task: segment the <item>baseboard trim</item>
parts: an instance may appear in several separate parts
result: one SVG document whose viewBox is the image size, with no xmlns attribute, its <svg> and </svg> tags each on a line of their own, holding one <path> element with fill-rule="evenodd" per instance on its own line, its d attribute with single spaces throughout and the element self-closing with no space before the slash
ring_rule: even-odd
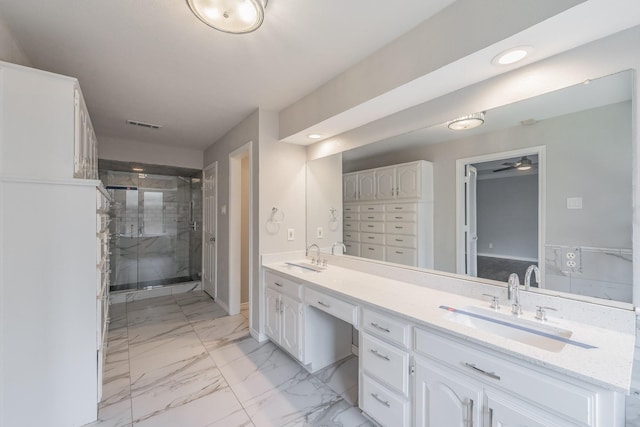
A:
<svg viewBox="0 0 640 427">
<path fill-rule="evenodd" d="M 259 342 L 261 343 L 269 339 L 268 338 L 265 334 L 263 334 L 259 333 L 258 331 L 252 328 L 250 328 L 250 335 Z"/>
</svg>

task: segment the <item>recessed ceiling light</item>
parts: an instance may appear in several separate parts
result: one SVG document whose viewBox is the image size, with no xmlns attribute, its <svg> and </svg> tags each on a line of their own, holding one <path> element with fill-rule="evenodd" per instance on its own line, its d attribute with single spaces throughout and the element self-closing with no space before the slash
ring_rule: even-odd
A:
<svg viewBox="0 0 640 427">
<path fill-rule="evenodd" d="M 135 167 L 131 169 L 133 170 L 132 171 L 138 172 L 142 172 L 145 170 L 142 168 Z"/>
<path fill-rule="evenodd" d="M 485 115 L 484 112 L 479 112 L 457 118 L 447 123 L 449 129 L 457 131 L 460 130 L 466 130 L 475 128 L 483 124 Z"/>
<path fill-rule="evenodd" d="M 495 65 L 509 65 L 517 62 L 525 58 L 533 49 L 529 46 L 521 46 L 519 47 L 513 48 L 502 52 L 494 57 L 491 62 Z"/>
<path fill-rule="evenodd" d="M 307 138 L 314 139 L 318 139 L 322 138 L 322 135 L 318 134 L 311 134 L 307 135 L 309 137 Z"/>
</svg>

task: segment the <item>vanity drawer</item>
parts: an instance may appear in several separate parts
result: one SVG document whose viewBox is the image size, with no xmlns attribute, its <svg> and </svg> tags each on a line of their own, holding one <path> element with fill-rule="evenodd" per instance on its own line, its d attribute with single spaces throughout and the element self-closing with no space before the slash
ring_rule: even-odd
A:
<svg viewBox="0 0 640 427">
<path fill-rule="evenodd" d="M 360 233 L 352 231 L 343 231 L 343 239 L 344 241 L 359 242 L 360 240 Z"/>
<path fill-rule="evenodd" d="M 390 213 L 393 212 L 417 212 L 417 204 L 413 203 L 398 203 L 396 204 L 387 204 L 386 207 L 386 212 Z"/>
<path fill-rule="evenodd" d="M 384 234 L 366 233 L 360 233 L 361 241 L 365 243 L 369 243 L 383 245 L 385 244 L 385 238 Z"/>
<path fill-rule="evenodd" d="M 384 214 L 380 212 L 368 212 L 360 214 L 360 220 L 365 221 L 383 221 L 384 219 Z"/>
<path fill-rule="evenodd" d="M 344 207 L 343 209 L 345 213 L 355 213 L 359 212 L 360 208 L 360 206 L 358 205 L 344 205 Z"/>
<path fill-rule="evenodd" d="M 433 333 L 415 328 L 415 350 L 440 362 L 449 365 L 470 376 L 479 379 L 489 386 L 505 390 L 511 395 L 517 394 L 529 402 L 548 408 L 571 418 L 582 425 L 594 425 L 596 418 L 595 410 L 597 401 L 595 392 L 570 383 L 559 378 L 555 378 L 525 366 L 468 347 L 462 344 Z"/>
<path fill-rule="evenodd" d="M 386 262 L 396 263 L 400 264 L 413 266 L 417 265 L 417 253 L 415 249 L 405 248 L 387 247 L 385 251 Z"/>
<path fill-rule="evenodd" d="M 413 235 L 399 235 L 391 234 L 386 236 L 386 244 L 389 245 L 402 247 L 409 248 L 417 248 L 417 238 Z"/>
<path fill-rule="evenodd" d="M 356 242 L 346 242 L 348 241 L 344 242 L 346 249 L 346 250 L 345 254 L 353 256 L 358 256 L 359 258 L 361 252 L 360 248 L 360 244 Z"/>
<path fill-rule="evenodd" d="M 309 305 L 317 308 L 349 323 L 353 325 L 357 325 L 357 306 L 332 296 L 307 287 L 305 290 L 305 303 Z"/>
<path fill-rule="evenodd" d="M 393 393 L 372 379 L 367 375 L 362 375 L 362 394 L 360 397 L 360 408 L 366 413 L 377 421 L 381 425 L 387 427 L 405 427 L 409 426 L 410 418 L 409 405 L 408 401 Z"/>
<path fill-rule="evenodd" d="M 343 229 L 346 231 L 358 231 L 359 229 L 359 225 L 360 223 L 356 221 L 344 221 L 343 225 Z"/>
<path fill-rule="evenodd" d="M 391 223 L 386 227 L 389 233 L 415 235 L 417 232 L 417 227 L 416 223 L 399 222 L 395 223 Z"/>
<path fill-rule="evenodd" d="M 360 215 L 357 213 L 349 212 L 345 212 L 344 215 L 344 221 L 357 221 L 360 219 Z"/>
<path fill-rule="evenodd" d="M 417 215 L 414 213 L 397 212 L 399 213 L 389 213 L 385 214 L 385 221 L 390 222 L 416 222 L 417 220 Z"/>
<path fill-rule="evenodd" d="M 373 259 L 381 261 L 384 261 L 385 248 L 382 245 L 370 244 L 362 242 L 360 245 L 360 256 L 366 258 Z"/>
<path fill-rule="evenodd" d="M 385 229 L 385 226 L 383 222 L 360 222 L 360 231 L 365 232 L 383 233 Z"/>
<path fill-rule="evenodd" d="M 399 320 L 378 312 L 363 308 L 362 313 L 362 322 L 364 329 L 373 334 L 395 343 L 405 348 L 409 348 L 410 329 L 410 325 Z"/>
<path fill-rule="evenodd" d="M 409 359 L 408 351 L 400 349 L 392 345 L 377 339 L 365 332 L 362 336 L 362 342 L 360 351 L 361 363 L 362 369 L 372 376 L 376 378 L 389 387 L 408 397 L 408 381 Z"/>
<path fill-rule="evenodd" d="M 265 281 L 266 287 L 275 289 L 281 292 L 290 295 L 300 301 L 300 292 L 301 286 L 300 284 L 282 276 L 275 274 L 271 272 L 267 271 L 265 274 Z"/>
<path fill-rule="evenodd" d="M 384 206 L 386 205 L 380 204 L 366 204 L 364 205 L 360 205 L 360 212 L 361 214 L 373 212 L 384 212 Z"/>
</svg>

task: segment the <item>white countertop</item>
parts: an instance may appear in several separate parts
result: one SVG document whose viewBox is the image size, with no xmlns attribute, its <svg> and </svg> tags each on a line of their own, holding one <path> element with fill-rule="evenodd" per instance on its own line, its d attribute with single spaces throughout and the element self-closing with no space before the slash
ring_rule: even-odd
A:
<svg viewBox="0 0 640 427">
<path fill-rule="evenodd" d="M 420 324 L 448 333 L 457 338 L 486 346 L 494 350 L 536 365 L 618 392 L 629 393 L 635 338 L 634 334 L 622 333 L 565 319 L 556 319 L 549 312 L 547 325 L 566 329 L 573 331 L 572 340 L 592 345 L 598 348 L 586 349 L 568 344 L 559 352 L 551 352 L 450 321 L 445 318 L 446 310 L 440 309 L 440 304 L 462 309 L 465 305 L 490 308 L 487 301 L 446 292 L 333 265 L 319 273 L 288 267 L 283 261 L 264 264 L 266 268 L 294 277 L 315 287 L 324 289 L 356 301 L 388 311 Z M 523 319 L 534 320 L 534 313 L 528 309 L 523 315 Z M 510 313 L 510 304 L 504 304 L 499 312 Z"/>
</svg>

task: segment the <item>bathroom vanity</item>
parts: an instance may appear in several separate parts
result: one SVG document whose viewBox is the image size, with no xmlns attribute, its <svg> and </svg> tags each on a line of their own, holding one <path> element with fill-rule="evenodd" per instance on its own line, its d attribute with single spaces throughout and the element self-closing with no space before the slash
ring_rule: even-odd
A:
<svg viewBox="0 0 640 427">
<path fill-rule="evenodd" d="M 384 426 L 437 426 L 454 425 L 477 426 L 624 426 L 624 395 L 629 391 L 634 343 L 634 315 L 630 311 L 523 292 L 522 299 L 524 314 L 519 318 L 510 314 L 511 307 L 504 289 L 456 277 L 332 256 L 327 268 L 314 271 L 301 261 L 290 264 L 263 257 L 267 335 L 311 372 L 345 357 L 351 344 L 351 326 L 359 331 L 359 407 L 367 415 Z M 558 309 L 544 321 L 535 319 L 537 305 Z M 501 309 L 491 309 L 493 295 L 502 301 Z"/>
</svg>

